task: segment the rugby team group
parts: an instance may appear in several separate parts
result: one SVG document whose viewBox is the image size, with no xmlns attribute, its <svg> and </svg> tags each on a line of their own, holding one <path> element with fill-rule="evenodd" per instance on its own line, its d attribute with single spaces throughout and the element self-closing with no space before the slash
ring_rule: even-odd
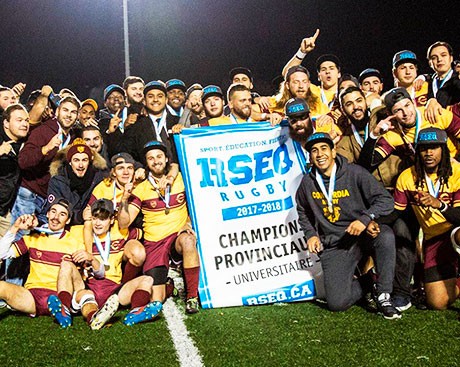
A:
<svg viewBox="0 0 460 367">
<path fill-rule="evenodd" d="M 71 89 L 54 90 L 47 85 L 25 97 L 25 83 L 0 88 L 0 108 L 3 114 L 0 135 L 0 254 L 1 264 L 0 305 L 32 316 L 52 315 L 62 328 L 70 327 L 73 315 L 80 312 L 93 331 L 102 328 L 122 306 L 130 308 L 122 322 L 129 326 L 157 318 L 167 297 L 182 295 L 188 315 L 199 312 L 198 288 L 200 265 L 196 236 L 188 214 L 185 191 L 173 136 L 184 128 L 265 122 L 275 125 L 286 119 L 290 137 L 301 146 L 309 163 L 296 194 L 297 210 L 309 251 L 320 256 L 324 277 L 325 297 L 330 311 L 343 311 L 357 303 L 390 319 L 397 319 L 414 304 L 421 309 L 445 309 L 455 301 L 460 290 L 457 284 L 460 230 L 460 165 L 457 161 L 460 145 L 460 64 L 448 42 L 437 42 L 428 47 L 426 58 L 434 74 L 419 75 L 418 69 L 423 61 L 408 49 L 397 52 L 392 59 L 393 88 L 384 92 L 380 70 L 367 67 L 357 77 L 342 72 L 341 60 L 334 54 L 320 55 L 315 62 L 319 85 L 314 84 L 302 61 L 314 50 L 319 32 L 302 40 L 299 49 L 285 65 L 277 94 L 263 97 L 254 91 L 251 70 L 240 66 L 229 71 L 230 86 L 225 94 L 219 85 L 186 84 L 180 79 L 145 81 L 138 76 L 128 76 L 121 85 L 111 84 L 104 89 L 104 107 L 91 98 L 81 102 Z M 179 293 L 176 287 L 178 280 L 185 285 Z"/>
</svg>

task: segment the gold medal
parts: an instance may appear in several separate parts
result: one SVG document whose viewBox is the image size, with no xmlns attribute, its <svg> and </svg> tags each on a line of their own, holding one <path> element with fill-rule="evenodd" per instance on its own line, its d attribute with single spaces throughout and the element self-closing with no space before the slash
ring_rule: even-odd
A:
<svg viewBox="0 0 460 367">
<path fill-rule="evenodd" d="M 165 214 L 168 215 L 170 211 L 171 210 L 167 207 L 165 210 Z"/>
<path fill-rule="evenodd" d="M 107 272 L 110 268 L 110 265 L 108 264 L 104 264 L 104 268 Z"/>
</svg>

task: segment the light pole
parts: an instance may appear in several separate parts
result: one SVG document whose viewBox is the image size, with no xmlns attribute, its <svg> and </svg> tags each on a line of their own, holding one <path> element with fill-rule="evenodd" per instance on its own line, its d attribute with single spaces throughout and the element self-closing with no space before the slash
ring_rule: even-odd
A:
<svg viewBox="0 0 460 367">
<path fill-rule="evenodd" d="M 130 75 L 130 68 L 129 47 L 129 42 L 128 9 L 128 0 L 123 0 L 123 13 L 124 35 L 124 48 L 125 70 L 125 77 L 131 76 Z"/>
</svg>

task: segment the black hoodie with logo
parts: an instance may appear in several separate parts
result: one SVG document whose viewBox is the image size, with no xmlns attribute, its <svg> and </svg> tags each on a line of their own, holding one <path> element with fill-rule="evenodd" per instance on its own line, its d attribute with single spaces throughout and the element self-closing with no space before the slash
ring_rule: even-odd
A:
<svg viewBox="0 0 460 367">
<path fill-rule="evenodd" d="M 383 186 L 366 170 L 360 166 L 348 163 L 345 158 L 338 154 L 335 161 L 337 165 L 336 179 L 333 197 L 333 205 L 332 212 L 329 211 L 327 200 L 324 196 L 316 179 L 316 167 L 312 169 L 310 173 L 304 176 L 296 194 L 297 209 L 299 216 L 299 222 L 307 240 L 314 236 L 319 236 L 324 248 L 342 245 L 347 241 L 354 241 L 356 237 L 348 235 L 345 231 L 351 222 L 359 219 L 366 227 L 371 220 L 375 220 L 382 216 L 392 213 L 394 206 L 393 198 Z M 327 191 L 330 183 L 328 178 L 323 179 Z"/>
</svg>

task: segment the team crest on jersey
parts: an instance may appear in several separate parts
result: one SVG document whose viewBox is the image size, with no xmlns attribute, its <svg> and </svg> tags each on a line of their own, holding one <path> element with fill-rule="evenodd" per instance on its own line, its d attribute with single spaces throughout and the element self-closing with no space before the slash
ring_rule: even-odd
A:
<svg viewBox="0 0 460 367">
<path fill-rule="evenodd" d="M 184 193 L 179 193 L 176 197 L 176 199 L 178 204 L 182 204 L 184 202 L 185 198 L 185 197 Z"/>
<path fill-rule="evenodd" d="M 426 95 L 422 95 L 415 98 L 416 104 L 418 106 L 425 106 L 427 102 L 427 95 L 425 94 Z"/>
<path fill-rule="evenodd" d="M 334 223 L 338 221 L 340 217 L 340 214 L 341 208 L 337 206 L 334 206 L 333 209 L 332 214 L 329 210 L 328 207 L 324 207 L 323 210 L 324 215 L 326 218 L 330 223 Z"/>
<path fill-rule="evenodd" d="M 67 254 L 64 254 L 61 259 L 62 260 L 68 261 L 72 261 L 72 259 L 71 255 Z"/>
<path fill-rule="evenodd" d="M 116 251 L 120 248 L 121 240 L 116 240 L 111 243 L 111 250 Z"/>
<path fill-rule="evenodd" d="M 36 251 L 37 258 L 39 258 L 39 260 L 42 256 L 42 252 L 40 251 Z"/>
<path fill-rule="evenodd" d="M 151 208 L 154 209 L 157 207 L 157 204 L 155 200 L 152 200 L 150 203 Z"/>
</svg>

